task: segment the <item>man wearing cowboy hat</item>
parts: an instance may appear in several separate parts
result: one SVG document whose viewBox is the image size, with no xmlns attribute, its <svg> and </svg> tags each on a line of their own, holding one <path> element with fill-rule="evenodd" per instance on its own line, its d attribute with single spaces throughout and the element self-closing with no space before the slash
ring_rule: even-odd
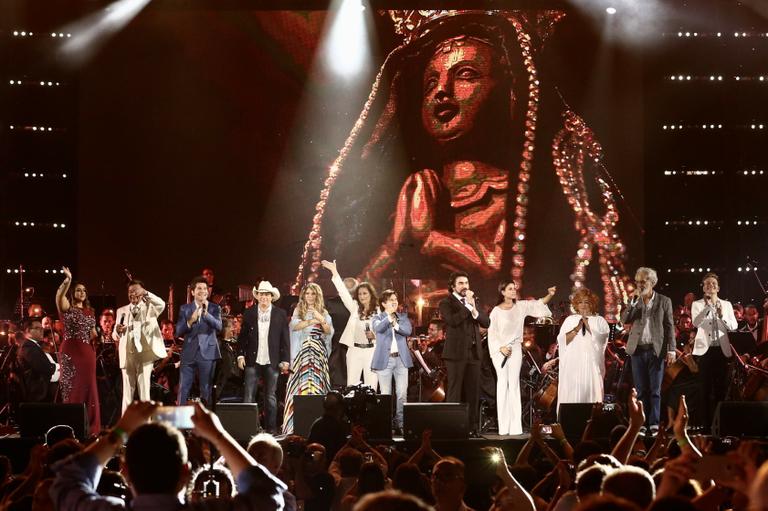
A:
<svg viewBox="0 0 768 511">
<path fill-rule="evenodd" d="M 284 310 L 272 304 L 280 298 L 279 290 L 272 286 L 269 281 L 262 281 L 253 290 L 253 294 L 259 304 L 244 311 L 241 330 L 238 339 L 238 366 L 244 370 L 245 389 L 244 402 L 249 403 L 254 401 L 257 381 L 262 378 L 264 382 L 266 429 L 270 432 L 276 431 L 276 411 L 277 407 L 276 390 L 277 379 L 279 371 L 287 371 L 290 358 L 290 346 L 287 314 Z"/>
</svg>

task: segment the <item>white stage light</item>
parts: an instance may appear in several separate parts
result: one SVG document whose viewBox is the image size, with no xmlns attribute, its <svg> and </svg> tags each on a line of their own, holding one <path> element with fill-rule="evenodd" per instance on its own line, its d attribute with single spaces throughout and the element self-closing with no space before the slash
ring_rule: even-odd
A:
<svg viewBox="0 0 768 511">
<path fill-rule="evenodd" d="M 366 17 L 364 8 L 360 0 L 342 0 L 339 9 L 331 9 L 333 18 L 330 22 L 330 27 L 325 40 L 324 54 L 329 68 L 336 74 L 344 78 L 352 78 L 361 74 L 370 64 L 370 53 L 368 41 Z"/>
</svg>

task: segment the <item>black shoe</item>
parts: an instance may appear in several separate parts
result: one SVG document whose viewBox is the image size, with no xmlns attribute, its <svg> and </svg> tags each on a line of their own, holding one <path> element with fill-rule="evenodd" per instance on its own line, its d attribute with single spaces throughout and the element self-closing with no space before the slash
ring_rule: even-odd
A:
<svg viewBox="0 0 768 511">
<path fill-rule="evenodd" d="M 403 432 L 402 428 L 398 427 L 395 427 L 393 430 L 393 436 L 401 437 L 403 436 Z"/>
</svg>

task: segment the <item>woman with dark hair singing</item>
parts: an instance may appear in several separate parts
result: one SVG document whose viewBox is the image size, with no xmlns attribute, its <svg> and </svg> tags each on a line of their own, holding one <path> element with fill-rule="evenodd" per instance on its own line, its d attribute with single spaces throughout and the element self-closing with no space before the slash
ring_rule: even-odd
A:
<svg viewBox="0 0 768 511">
<path fill-rule="evenodd" d="M 558 337 L 559 363 L 558 403 L 594 403 L 603 401 L 603 381 L 605 372 L 604 355 L 609 333 L 609 325 L 602 316 L 597 315 L 598 305 L 598 296 L 586 288 L 580 288 L 571 296 L 571 306 L 576 313 L 569 316 L 563 321 Z"/>
<path fill-rule="evenodd" d="M 499 284 L 499 301 L 490 314 L 490 326 L 488 330 L 488 346 L 491 359 L 497 374 L 497 407 L 499 435 L 522 435 L 521 406 L 519 375 L 522 363 L 522 342 L 525 317 L 530 316 L 537 318 L 551 316 L 551 312 L 547 305 L 556 291 L 556 287 L 550 287 L 546 296 L 538 300 L 517 300 L 517 285 L 511 280 Z"/>
<path fill-rule="evenodd" d="M 96 354 L 91 342 L 97 335 L 95 314 L 88 301 L 86 287 L 81 283 L 75 282 L 69 294 L 72 283 L 72 275 L 68 267 L 62 268 L 65 278 L 56 293 L 56 304 L 60 318 L 64 324 L 64 339 L 61 345 L 59 359 L 61 366 L 61 374 L 59 387 L 63 403 L 85 403 L 87 410 L 91 434 L 98 434 L 101 429 L 99 400 L 96 376 Z"/>
<path fill-rule="evenodd" d="M 379 313 L 378 300 L 375 288 L 368 282 L 362 282 L 350 293 L 337 269 L 336 262 L 322 260 L 321 265 L 332 273 L 332 281 L 342 301 L 350 315 L 339 342 L 348 347 L 346 356 L 347 376 L 347 386 L 356 385 L 361 381 L 361 372 L 363 382 L 375 390 L 378 384 L 377 374 L 371 369 L 371 363 L 373 358 L 375 335 L 371 327 L 371 320 L 373 316 Z"/>
</svg>

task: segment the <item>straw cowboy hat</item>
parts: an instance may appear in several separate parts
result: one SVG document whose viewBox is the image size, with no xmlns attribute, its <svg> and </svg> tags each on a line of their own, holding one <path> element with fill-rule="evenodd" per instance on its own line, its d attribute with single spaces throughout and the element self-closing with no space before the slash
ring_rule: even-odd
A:
<svg viewBox="0 0 768 511">
<path fill-rule="evenodd" d="M 272 286 L 269 281 L 261 281 L 258 285 L 253 288 L 252 292 L 254 297 L 258 299 L 258 293 L 268 293 L 272 294 L 272 302 L 276 302 L 280 297 L 280 293 L 278 289 Z"/>
</svg>

